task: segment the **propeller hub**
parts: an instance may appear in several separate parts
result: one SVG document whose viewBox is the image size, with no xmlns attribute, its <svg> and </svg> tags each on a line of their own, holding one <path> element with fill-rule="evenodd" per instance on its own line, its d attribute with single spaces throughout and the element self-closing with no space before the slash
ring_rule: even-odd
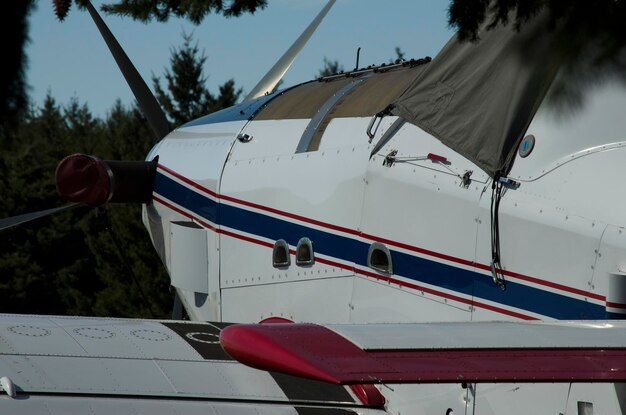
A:
<svg viewBox="0 0 626 415">
<path fill-rule="evenodd" d="M 157 161 L 106 161 L 93 156 L 81 154 L 74 154 L 64 158 L 58 165 L 55 174 L 57 191 L 62 198 L 69 201 L 96 206 L 109 202 L 134 203 L 149 203 L 152 198 L 152 193 L 156 171 Z"/>
</svg>

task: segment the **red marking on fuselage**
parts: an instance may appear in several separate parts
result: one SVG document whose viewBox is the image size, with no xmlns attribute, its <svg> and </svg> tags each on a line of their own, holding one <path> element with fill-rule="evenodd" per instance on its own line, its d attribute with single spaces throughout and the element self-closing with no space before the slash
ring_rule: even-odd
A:
<svg viewBox="0 0 626 415">
<path fill-rule="evenodd" d="M 159 168 L 176 177 L 194 188 L 210 195 L 215 198 L 248 207 L 340 232 L 360 237 L 369 240 L 382 243 L 409 251 L 458 264 L 490 272 L 490 266 L 472 261 L 381 237 L 365 233 L 352 229 L 309 218 L 270 207 L 224 195 L 219 194 L 185 177 L 160 164 Z M 504 275 L 511 278 L 600 301 L 605 301 L 605 296 L 550 281 L 537 278 L 510 271 L 504 270 Z M 507 310 L 487 304 L 470 300 L 450 294 L 444 293 L 414 284 L 394 279 L 390 279 L 397 284 L 433 294 L 439 296 L 511 316 L 528 320 L 534 320 L 538 318 Z M 269 247 L 274 247 L 270 243 L 234 233 L 206 224 L 208 228 L 220 233 L 239 239 Z M 357 270 L 353 267 L 342 265 L 342 269 L 350 269 L 360 274 L 379 279 L 389 278 L 372 272 Z M 191 217 L 190 215 L 175 208 L 172 209 L 186 216 Z M 195 218 L 200 223 L 207 223 Z M 163 199 L 157 199 L 160 203 Z"/>
</svg>

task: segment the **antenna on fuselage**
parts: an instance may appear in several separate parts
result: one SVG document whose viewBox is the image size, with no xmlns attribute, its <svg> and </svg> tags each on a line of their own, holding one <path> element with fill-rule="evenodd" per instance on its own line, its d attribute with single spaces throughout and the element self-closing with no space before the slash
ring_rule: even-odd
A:
<svg viewBox="0 0 626 415">
<path fill-rule="evenodd" d="M 321 22 L 335 2 L 337 0 L 330 0 L 315 18 L 284 54 L 258 83 L 244 99 L 243 102 L 249 101 L 258 97 L 271 93 L 287 71 L 299 53 L 306 44 Z"/>
<path fill-rule="evenodd" d="M 358 70 L 359 66 L 360 55 L 361 47 L 358 47 L 356 57 L 356 64 L 354 69 L 355 71 Z"/>
</svg>

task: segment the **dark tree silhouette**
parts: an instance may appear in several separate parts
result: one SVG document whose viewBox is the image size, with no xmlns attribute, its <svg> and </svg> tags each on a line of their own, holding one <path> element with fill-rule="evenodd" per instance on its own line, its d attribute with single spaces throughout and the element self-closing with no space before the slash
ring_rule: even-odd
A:
<svg viewBox="0 0 626 415">
<path fill-rule="evenodd" d="M 132 0 L 121 0 L 116 3 L 112 3 L 103 5 L 102 9 L 109 13 L 132 17 L 134 19 L 145 22 L 154 19 L 161 21 L 167 21 L 170 16 L 182 17 L 187 19 L 196 24 L 198 24 L 203 20 L 205 16 L 211 13 L 222 14 L 227 17 L 234 16 L 238 16 L 244 13 L 254 13 L 258 9 L 264 8 L 267 4 L 267 0 L 233 0 L 229 1 L 217 0 L 146 0 L 142 1 Z"/>
<path fill-rule="evenodd" d="M 219 87 L 219 94 L 216 98 L 206 87 L 206 78 L 203 73 L 207 57 L 199 51 L 197 44 L 192 45 L 192 34 L 183 34 L 184 43 L 180 48 L 171 50 L 170 69 L 165 70 L 165 76 L 167 92 L 162 88 L 158 77 L 152 76 L 157 98 L 163 107 L 171 122 L 175 125 L 179 125 L 190 120 L 220 109 L 235 104 L 241 93 L 241 89 L 236 89 L 232 79 L 228 81 Z"/>
<path fill-rule="evenodd" d="M 329 76 L 337 74 L 344 71 L 343 67 L 338 60 L 330 60 L 324 56 L 323 62 L 323 66 L 318 72 L 316 76 L 317 78 Z"/>
<path fill-rule="evenodd" d="M 28 39 L 28 15 L 34 6 L 34 0 L 4 2 L 0 19 L 0 24 L 8 38 L 3 43 L 3 74 L 0 81 L 0 141 L 8 139 L 8 129 L 15 125 L 26 108 L 27 98 L 25 78 L 25 70 L 27 66 L 27 61 L 24 51 L 24 46 Z"/>
</svg>

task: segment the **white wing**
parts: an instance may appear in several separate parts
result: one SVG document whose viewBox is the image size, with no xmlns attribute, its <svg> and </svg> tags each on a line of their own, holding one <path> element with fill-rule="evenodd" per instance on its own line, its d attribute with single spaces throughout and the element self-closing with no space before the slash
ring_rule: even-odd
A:
<svg viewBox="0 0 626 415">
<path fill-rule="evenodd" d="M 377 414 L 378 410 L 365 409 L 348 389 L 318 382 L 301 383 L 295 378 L 251 369 L 232 360 L 219 345 L 219 333 L 224 324 L 112 319 L 0 315 L 0 376 L 15 386 L 15 398 L 0 393 L 0 413 L 40 414 L 117 413 L 158 414 L 162 413 L 263 414 L 298 414 L 311 405 L 342 408 L 349 413 Z"/>
<path fill-rule="evenodd" d="M 239 361 L 255 367 L 338 384 L 410 383 L 450 383 L 473 382 L 477 383 L 574 382 L 626 382 L 626 323 L 613 321 L 595 322 L 584 321 L 576 322 L 559 321 L 551 323 L 538 323 L 528 322 L 384 324 L 342 325 L 288 324 L 232 325 L 222 331 L 221 342 L 227 352 Z"/>
</svg>

